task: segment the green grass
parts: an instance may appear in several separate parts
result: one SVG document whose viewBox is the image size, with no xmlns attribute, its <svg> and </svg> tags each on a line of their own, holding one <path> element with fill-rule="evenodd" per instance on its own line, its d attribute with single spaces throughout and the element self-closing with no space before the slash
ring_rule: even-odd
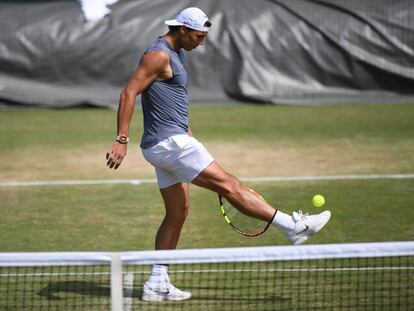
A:
<svg viewBox="0 0 414 311">
<path fill-rule="evenodd" d="M 109 250 L 116 251 L 152 249 L 156 230 L 163 217 L 163 206 L 156 185 L 124 186 L 112 186 L 6 188 L 0 189 L 2 199 L 1 246 L 2 251 L 104 251 Z M 290 182 L 251 184 L 253 188 L 262 193 L 267 200 L 275 206 L 286 212 L 300 209 L 305 212 L 316 213 L 322 210 L 310 206 L 313 193 L 323 193 L 327 200 L 326 208 L 330 209 L 333 214 L 332 220 L 324 230 L 312 238 L 311 243 L 331 243 L 410 240 L 414 240 L 414 230 L 412 223 L 414 200 L 412 193 L 414 180 L 388 180 L 309 182 Z M 279 229 L 271 228 L 262 236 L 255 238 L 249 238 L 238 235 L 226 225 L 217 205 L 217 196 L 206 190 L 197 188 L 193 186 L 191 190 L 191 209 L 183 230 L 179 247 L 184 248 L 272 245 L 281 245 L 289 243 Z"/>
<path fill-rule="evenodd" d="M 369 141 L 374 140 L 379 140 L 383 142 L 406 139 L 411 139 L 414 131 L 414 106 L 409 104 L 381 105 L 328 105 L 312 107 L 308 106 L 255 106 L 257 105 L 198 107 L 192 108 L 190 112 L 190 125 L 196 136 L 203 140 L 233 141 L 238 140 L 286 141 L 293 143 L 318 144 L 327 140 L 346 139 Z M 107 143 L 115 134 L 116 111 L 97 109 L 69 109 L 60 110 L 0 111 L 0 131 L 2 135 L 0 143 L 0 148 L 8 152 L 23 150 L 37 146 L 44 148 L 57 148 L 76 147 L 84 145 Z M 134 142 L 138 142 L 140 138 L 142 127 L 141 111 L 137 108 L 132 124 L 131 132 Z"/>
<path fill-rule="evenodd" d="M 371 174 L 414 173 L 414 105 L 391 105 L 345 105 L 308 107 L 294 106 L 262 106 L 198 107 L 191 109 L 191 126 L 195 136 L 213 150 L 225 167 L 230 167 L 233 173 L 251 176 L 298 175 Z M 165 212 L 156 184 L 134 185 L 0 187 L 0 252 L 41 251 L 128 251 L 153 249 L 154 237 Z M 105 165 L 104 154 L 114 139 L 116 112 L 98 109 L 72 109 L 64 110 L 0 111 L 0 182 L 15 180 L 142 178 L 154 177 L 152 168 L 139 159 L 139 151 L 132 145 L 138 143 L 142 128 L 140 111 L 136 112 L 131 130 L 132 142 L 126 162 L 118 172 L 109 171 Z M 147 279 L 149 267 L 140 267 L 147 272 L 136 273 L 132 295 L 134 306 L 144 310 L 155 310 L 158 305 L 164 310 L 173 310 L 175 306 L 183 310 L 222 310 L 224 305 L 242 310 L 314 309 L 344 310 L 341 303 L 349 304 L 351 310 L 399 306 L 401 311 L 414 306 L 412 288 L 394 288 L 410 282 L 410 274 L 382 272 L 374 278 L 369 271 L 361 280 L 361 274 L 331 272 L 284 275 L 276 271 L 266 275 L 266 290 L 252 300 L 250 290 L 263 279 L 255 274 L 255 279 L 230 279 L 227 273 L 202 273 L 196 284 L 190 286 L 195 298 L 187 302 L 144 303 L 139 300 L 143 282 Z M 328 225 L 306 243 L 332 243 L 398 241 L 414 240 L 414 193 L 414 179 L 380 179 L 358 180 L 259 182 L 249 184 L 273 205 L 289 213 L 300 208 L 303 212 L 316 213 L 326 208 L 332 210 L 332 218 Z M 249 238 L 238 235 L 224 222 L 218 207 L 216 194 L 191 185 L 190 212 L 182 232 L 179 248 L 208 248 L 246 246 L 285 245 L 289 242 L 281 231 L 273 227 L 260 237 Z M 68 300 L 80 305 L 96 301 L 109 305 L 108 273 L 101 282 L 90 275 L 73 277 L 65 274 L 59 280 L 59 273 L 44 276 L 31 288 L 16 284 L 20 277 L 8 277 L 0 283 L 0 296 L 8 290 L 13 291 L 4 295 L 10 299 L 16 298 L 17 305 L 0 299 L 0 309 L 19 309 L 33 302 L 51 306 L 56 310 L 70 310 L 63 304 Z M 170 275 L 177 286 L 185 286 L 185 275 L 176 271 L 185 267 L 171 267 Z M 323 194 L 328 202 L 323 209 L 311 207 L 311 197 L 317 193 Z M 29 274 L 40 272 L 32 268 L 14 268 L 18 273 Z M 304 292 L 298 288 L 310 283 L 311 289 Z M 357 263 L 345 262 L 344 266 L 355 267 Z M 137 272 L 138 267 L 128 267 L 129 271 Z M 390 261 L 382 265 L 400 265 Z M 291 283 L 284 287 L 286 277 Z M 90 305 L 89 310 L 101 309 Z M 302 261 L 297 267 L 304 268 Z M 361 266 L 372 264 L 368 261 Z"/>
<path fill-rule="evenodd" d="M 201 139 L 226 141 L 237 140 L 247 140 L 278 141 L 314 145 L 340 139 L 361 140 L 365 142 L 376 141 L 390 142 L 396 139 L 411 139 L 414 131 L 414 125 L 412 121 L 414 117 L 414 106 L 406 104 L 394 105 L 329 105 L 313 107 L 305 106 L 240 106 L 192 109 L 191 114 L 191 126 L 195 128 Z"/>
<path fill-rule="evenodd" d="M 414 173 L 414 121 L 414 104 L 391 105 L 345 105 L 306 107 L 296 106 L 264 106 L 198 107 L 191 109 L 191 126 L 196 136 L 205 143 L 217 146 L 231 156 L 234 149 L 226 150 L 226 145 L 238 143 L 248 152 L 253 144 L 258 151 L 269 146 L 285 146 L 303 153 L 303 159 L 290 165 L 314 166 L 315 172 L 323 173 L 324 163 L 329 162 L 330 173 Z M 124 185 L 50 187 L 0 187 L 0 236 L 0 251 L 129 250 L 152 249 L 156 230 L 163 216 L 163 205 L 156 184 L 135 186 Z M 117 172 L 107 170 L 103 156 L 115 136 L 116 111 L 96 109 L 70 109 L 62 110 L 0 111 L 1 150 L 0 161 L 0 181 L 18 180 L 122 178 L 153 177 L 152 169 L 141 175 L 124 168 Z M 250 184 L 270 202 L 282 210 L 290 212 L 299 209 L 312 214 L 319 211 L 310 204 L 313 193 L 323 193 L 327 200 L 326 207 L 332 210 L 333 218 L 327 228 L 312 239 L 309 243 L 322 243 L 409 240 L 414 240 L 414 230 L 410 222 L 414 217 L 413 179 L 400 180 L 377 180 L 314 182 L 283 182 Z M 191 210 L 179 244 L 180 248 L 286 244 L 287 240 L 280 231 L 272 228 L 264 235 L 254 239 L 237 236 L 223 221 L 218 210 L 216 195 L 193 186 L 191 192 Z M 135 144 L 139 139 L 141 128 L 141 112 L 137 109 L 131 131 Z M 330 154 L 318 154 L 314 163 L 308 158 L 307 149 L 317 153 L 320 148 L 330 150 Z M 261 164 L 259 159 L 252 162 L 252 169 Z M 285 166 L 276 158 L 270 164 Z M 363 149 L 367 145 L 375 145 L 374 149 Z M 236 172 L 239 160 L 232 163 Z M 345 160 L 357 169 L 343 164 Z M 354 149 L 359 153 L 345 153 Z"/>
<path fill-rule="evenodd" d="M 236 175 L 262 175 L 266 172 L 271 175 L 321 175 L 344 174 L 393 173 L 414 172 L 412 156 L 414 149 L 413 137 L 414 129 L 414 105 L 404 104 L 388 105 L 345 105 L 306 107 L 294 106 L 265 106 L 197 107 L 190 110 L 190 124 L 195 136 L 205 144 L 226 168 Z M 0 111 L 0 180 L 88 179 L 153 177 L 153 170 L 143 159 L 137 147 L 142 131 L 142 115 L 138 108 L 135 114 L 130 131 L 132 140 L 125 163 L 116 174 L 104 169 L 104 156 L 115 136 L 116 112 L 111 110 L 91 109 L 72 109 L 64 110 Z M 254 155 L 246 156 L 243 162 L 236 162 L 231 159 L 254 151 Z M 222 159 L 224 152 L 227 156 Z"/>
<path fill-rule="evenodd" d="M 168 271 L 176 286 L 192 290 L 193 299 L 185 301 L 145 302 L 140 299 L 142 295 L 142 285 L 147 279 L 152 266 L 142 266 L 126 265 L 124 270 L 134 282 L 129 282 L 130 290 L 127 296 L 134 309 L 143 310 L 217 310 L 326 310 L 339 311 L 348 310 L 359 311 L 363 309 L 376 310 L 393 310 L 396 305 L 398 310 L 409 311 L 414 304 L 414 289 L 403 285 L 410 283 L 410 271 L 397 268 L 414 265 L 413 258 L 392 258 L 318 260 L 279 262 L 258 262 L 180 265 L 172 265 Z M 7 292 L 5 296 L 8 300 L 0 299 L 0 308 L 7 310 L 29 309 L 56 310 L 66 311 L 83 309 L 86 305 L 88 310 L 110 310 L 109 267 L 91 266 L 74 267 L 48 267 L 0 269 L 0 276 L 9 273 L 7 283 L 0 283 L 0 292 Z"/>
<path fill-rule="evenodd" d="M 57 311 L 86 310 L 94 311 L 103 310 L 110 310 L 110 267 L 109 266 L 68 266 L 24 267 L 8 268 L 0 267 L 0 309 L 5 311 L 18 310 L 53 310 Z"/>
</svg>

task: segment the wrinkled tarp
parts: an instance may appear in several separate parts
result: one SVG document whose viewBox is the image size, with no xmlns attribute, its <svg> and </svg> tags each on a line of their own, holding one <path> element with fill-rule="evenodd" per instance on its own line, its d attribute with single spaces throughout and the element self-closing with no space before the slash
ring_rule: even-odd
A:
<svg viewBox="0 0 414 311">
<path fill-rule="evenodd" d="M 222 102 L 229 98 L 247 101 L 299 104 L 329 102 L 341 102 L 412 101 L 414 97 L 414 2 L 410 0 L 346 0 L 306 0 L 179 0 L 121 0 L 112 6 L 110 15 L 95 23 L 86 23 L 78 4 L 74 1 L 0 2 L 0 105 L 20 107 L 61 107 L 83 105 L 117 107 L 119 93 L 136 67 L 143 52 L 156 37 L 165 33 L 167 29 L 163 21 L 174 17 L 185 7 L 198 6 L 208 14 L 213 25 L 205 45 L 187 54 L 186 66 L 190 75 L 189 88 L 191 101 Z"/>
</svg>

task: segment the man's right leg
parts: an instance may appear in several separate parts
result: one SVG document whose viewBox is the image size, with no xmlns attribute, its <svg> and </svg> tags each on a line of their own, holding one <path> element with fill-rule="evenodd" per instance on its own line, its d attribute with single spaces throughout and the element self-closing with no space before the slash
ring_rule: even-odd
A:
<svg viewBox="0 0 414 311">
<path fill-rule="evenodd" d="M 224 196 L 229 202 L 243 213 L 252 217 L 260 219 L 264 221 L 270 221 L 275 214 L 276 210 L 266 202 L 255 195 L 234 176 L 228 173 L 215 161 L 214 161 L 195 178 L 192 183 L 198 186 L 211 190 Z"/>
<path fill-rule="evenodd" d="M 304 243 L 309 237 L 323 228 L 329 220 L 331 215 L 328 210 L 316 215 L 303 215 L 301 212 L 297 213 L 294 212 L 292 217 L 274 208 L 257 196 L 252 194 L 247 187 L 243 186 L 237 178 L 225 172 L 215 160 L 195 178 L 192 182 L 196 185 L 212 190 L 222 195 L 235 207 L 245 214 L 265 221 L 270 221 L 279 228 L 283 229 L 288 239 L 295 245 Z"/>
</svg>

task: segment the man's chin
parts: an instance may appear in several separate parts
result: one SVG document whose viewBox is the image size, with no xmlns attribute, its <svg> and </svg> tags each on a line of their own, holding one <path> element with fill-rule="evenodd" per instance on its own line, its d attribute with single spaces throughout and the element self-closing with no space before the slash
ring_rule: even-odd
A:
<svg viewBox="0 0 414 311">
<path fill-rule="evenodd" d="M 197 45 L 196 47 L 192 47 L 186 48 L 184 46 L 184 50 L 189 51 L 191 51 L 197 48 Z"/>
</svg>

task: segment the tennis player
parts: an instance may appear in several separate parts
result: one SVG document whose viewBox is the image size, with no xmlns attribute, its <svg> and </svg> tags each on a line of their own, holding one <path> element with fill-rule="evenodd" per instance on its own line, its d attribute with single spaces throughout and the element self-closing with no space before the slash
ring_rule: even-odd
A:
<svg viewBox="0 0 414 311">
<path fill-rule="evenodd" d="M 176 248 L 189 207 L 189 183 L 194 184 L 220 194 L 243 213 L 265 221 L 270 221 L 285 232 L 288 239 L 294 244 L 301 244 L 311 235 L 323 228 L 330 218 L 330 212 L 326 211 L 316 215 L 307 216 L 297 212 L 291 216 L 275 209 L 243 186 L 237 178 L 226 172 L 198 140 L 194 138 L 188 124 L 187 72 L 184 67 L 184 51 L 190 51 L 203 44 L 211 26 L 211 22 L 203 11 L 195 7 L 185 8 L 174 20 L 164 21 L 169 27 L 168 33 L 158 39 L 146 50 L 136 70 L 121 93 L 118 112 L 116 140 L 106 155 L 108 168 L 118 169 L 126 155 L 129 138 L 129 126 L 133 113 L 137 95 L 141 93 L 144 124 L 143 134 L 140 146 L 145 159 L 154 166 L 160 191 L 165 205 L 166 214 L 158 230 L 155 241 L 155 249 L 160 250 Z M 149 280 L 145 283 L 142 299 L 149 301 L 174 300 L 184 300 L 191 298 L 191 293 L 176 288 L 169 281 L 167 265 L 154 265 Z"/>
</svg>

